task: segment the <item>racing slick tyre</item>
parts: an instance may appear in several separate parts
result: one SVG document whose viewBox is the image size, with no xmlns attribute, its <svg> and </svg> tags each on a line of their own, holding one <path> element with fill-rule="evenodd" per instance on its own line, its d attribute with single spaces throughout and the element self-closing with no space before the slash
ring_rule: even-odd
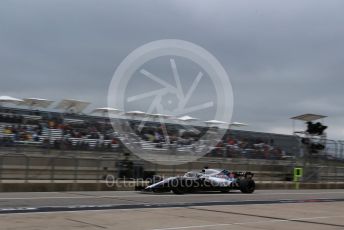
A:
<svg viewBox="0 0 344 230">
<path fill-rule="evenodd" d="M 240 191 L 243 193 L 245 193 L 249 194 L 254 192 L 255 190 L 255 184 L 254 180 L 250 179 L 243 179 L 242 181 L 241 179 L 239 183 L 240 187 Z"/>
</svg>

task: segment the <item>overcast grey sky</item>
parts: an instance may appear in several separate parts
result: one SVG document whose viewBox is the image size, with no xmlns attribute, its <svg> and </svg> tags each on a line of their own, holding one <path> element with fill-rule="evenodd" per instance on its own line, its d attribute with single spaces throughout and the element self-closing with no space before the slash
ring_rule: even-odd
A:
<svg viewBox="0 0 344 230">
<path fill-rule="evenodd" d="M 330 138 L 344 139 L 344 102 L 343 98 L 344 76 L 344 0 L 273 0 L 231 1 L 227 0 L 161 1 L 139 0 L 135 1 L 95 0 L 0 0 L 0 95 L 8 95 L 16 97 L 39 97 L 57 100 L 64 98 L 73 98 L 93 102 L 89 109 L 99 106 L 105 106 L 107 102 L 107 90 L 116 67 L 134 49 L 150 41 L 169 38 L 186 40 L 199 45 L 211 52 L 222 64 L 230 76 L 234 93 L 234 112 L 232 120 L 250 123 L 250 130 L 291 133 L 291 122 L 288 117 L 308 112 L 328 115 L 327 123 L 330 127 L 328 131 Z M 203 89 L 200 95 L 207 96 L 207 91 Z"/>
</svg>

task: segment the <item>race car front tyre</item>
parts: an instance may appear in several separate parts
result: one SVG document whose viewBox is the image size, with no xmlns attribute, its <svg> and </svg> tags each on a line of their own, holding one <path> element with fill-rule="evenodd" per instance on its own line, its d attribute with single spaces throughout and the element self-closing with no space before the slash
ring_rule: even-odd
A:
<svg viewBox="0 0 344 230">
<path fill-rule="evenodd" d="M 250 179 L 243 179 L 242 181 L 241 179 L 239 183 L 240 187 L 240 191 L 243 193 L 248 193 L 246 194 L 253 193 L 255 190 L 255 184 L 254 180 Z"/>
</svg>

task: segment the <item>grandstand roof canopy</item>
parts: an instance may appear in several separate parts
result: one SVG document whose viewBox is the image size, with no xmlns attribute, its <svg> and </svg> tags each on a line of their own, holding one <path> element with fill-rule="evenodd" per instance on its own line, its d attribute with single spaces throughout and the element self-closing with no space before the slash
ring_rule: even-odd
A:
<svg viewBox="0 0 344 230">
<path fill-rule="evenodd" d="M 156 117 L 167 118 L 171 117 L 171 115 L 161 114 L 148 114 L 149 116 Z"/>
<path fill-rule="evenodd" d="M 73 124 L 84 123 L 85 121 L 80 119 L 66 118 L 64 118 L 64 123 L 69 124 Z"/>
<path fill-rule="evenodd" d="M 224 127 L 222 128 L 227 127 L 228 127 L 228 125 L 229 123 L 221 121 L 215 120 L 211 120 L 203 122 L 207 124 L 207 126 L 212 127 L 216 127 L 220 128 L 218 127 Z"/>
<path fill-rule="evenodd" d="M 178 117 L 179 120 L 184 121 L 194 121 L 199 119 L 189 116 L 187 115 L 179 118 Z"/>
<path fill-rule="evenodd" d="M 91 113 L 119 113 L 122 112 L 118 109 L 113 108 L 109 107 L 101 107 L 103 108 L 98 108 L 94 109 Z"/>
<path fill-rule="evenodd" d="M 81 101 L 72 99 L 64 99 L 54 108 L 58 109 L 62 109 L 66 111 L 67 112 L 77 113 L 81 113 L 90 103 L 90 102 Z"/>
<path fill-rule="evenodd" d="M 11 103 L 16 104 L 23 101 L 23 100 L 9 96 L 0 96 L 0 103 Z"/>
<path fill-rule="evenodd" d="M 229 125 L 239 127 L 245 126 L 248 126 L 248 124 L 246 123 L 237 122 L 233 122 Z"/>
<path fill-rule="evenodd" d="M 23 105 L 28 106 L 32 108 L 36 107 L 37 108 L 46 108 L 50 106 L 54 101 L 49 100 L 45 99 L 37 98 L 24 98 L 22 102 L 18 103 L 18 105 Z"/>
<path fill-rule="evenodd" d="M 328 116 L 313 114 L 305 114 L 297 116 L 290 118 L 293 120 L 297 120 L 304 121 L 308 122 L 317 120 L 322 119 L 327 117 Z"/>
<path fill-rule="evenodd" d="M 208 120 L 210 121 L 205 121 L 205 123 L 210 124 L 229 124 L 226 122 L 215 120 Z"/>
<path fill-rule="evenodd" d="M 125 113 L 127 115 L 146 115 L 146 113 L 141 111 L 130 111 Z"/>
</svg>

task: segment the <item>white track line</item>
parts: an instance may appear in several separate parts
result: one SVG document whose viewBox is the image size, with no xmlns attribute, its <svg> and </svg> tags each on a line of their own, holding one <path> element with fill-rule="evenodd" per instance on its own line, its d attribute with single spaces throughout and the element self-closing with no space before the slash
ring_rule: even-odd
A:
<svg viewBox="0 0 344 230">
<path fill-rule="evenodd" d="M 219 227 L 226 226 L 245 225 L 255 224 L 266 223 L 270 223 L 289 222 L 295 221 L 310 220 L 324 219 L 335 218 L 340 218 L 344 217 L 344 216 L 322 216 L 318 217 L 300 218 L 281 220 L 268 220 L 262 221 L 246 222 L 230 223 L 226 224 L 222 224 L 202 225 L 187 226 L 175 227 L 162 228 L 152 229 L 149 230 L 171 230 L 190 229 L 198 229 L 202 228 Z"/>
<path fill-rule="evenodd" d="M 90 195 L 80 196 L 55 196 L 48 197 L 50 196 L 42 197 L 10 197 L 6 198 L 4 197 L 0 197 L 0 200 L 32 200 L 55 199 L 95 199 L 118 198 L 138 198 L 161 197 L 204 197 L 215 196 L 213 197 L 220 196 L 228 196 L 235 195 L 235 197 L 240 196 L 260 196 L 283 195 L 315 195 L 338 194 L 344 194 L 344 190 L 341 192 L 312 192 L 306 193 L 308 192 L 296 193 L 264 193 L 246 194 L 242 194 L 238 193 L 234 194 L 221 194 L 213 193 L 215 194 L 210 193 L 206 194 L 187 194 L 183 196 L 180 196 L 172 194 L 155 194 L 143 195 L 145 194 L 140 195 L 106 196 L 94 196 Z"/>
<path fill-rule="evenodd" d="M 129 206 L 134 204 L 122 203 L 124 204 L 104 205 L 78 205 L 56 206 L 50 206 L 28 207 L 14 207 L 0 208 L 0 211 L 6 211 L 27 210 L 37 210 L 43 208 L 67 208 L 71 209 L 80 208 L 94 208 L 96 207 L 101 208 L 121 206 Z M 159 206 L 169 205 L 172 203 L 155 203 L 151 204 L 147 203 L 136 203 L 133 205 L 144 205 L 145 208 L 162 209 L 170 208 L 174 209 L 185 208 L 183 207 L 156 207 Z M 58 211 L 50 211 L 42 212 L 40 211 L 28 213 L 11 213 L 14 214 L 24 214 L 47 213 L 71 212 L 103 211 L 107 211 L 108 209 L 104 209 L 96 210 L 90 210 L 84 209 L 86 210 L 76 210 L 68 211 L 70 210 Z M 287 205 L 289 204 L 294 205 L 300 203 L 290 202 L 284 202 L 286 203 L 254 204 L 249 205 L 265 205 L 263 206 L 272 205 L 276 205 L 280 204 Z M 197 204 L 203 204 L 203 202 L 192 202 L 192 204 L 190 207 L 206 208 L 210 206 L 197 206 Z M 109 209 L 110 210 L 114 211 L 123 210 L 134 210 L 143 209 L 141 206 L 140 208 L 130 209 Z M 241 200 L 243 202 L 247 202 L 258 201 L 267 202 L 271 200 Z M 188 202 L 175 202 L 171 204 L 182 205 Z M 248 206 L 243 204 L 229 204 L 227 205 L 240 206 Z M 209 201 L 214 204 L 223 202 L 224 201 Z M 9 213 L 3 213 L 0 215 L 6 215 Z M 285 199 L 284 201 L 290 201 Z M 304 204 L 306 203 L 301 203 Z"/>
<path fill-rule="evenodd" d="M 141 210 L 141 208 L 137 209 L 108 209 L 88 210 L 67 210 L 63 211 L 63 213 L 80 213 L 97 212 L 104 213 L 117 211 L 122 212 L 131 212 Z M 53 214 L 57 214 L 62 213 L 62 211 L 51 211 L 47 212 L 37 211 L 38 212 L 34 212 L 14 213 L 6 213 L 0 214 L 0 219 L 2 216 L 15 215 L 28 215 L 47 214 L 45 215 Z M 178 210 L 184 208 L 182 207 L 170 207 L 167 209 L 174 209 Z M 153 210 L 166 209 L 166 207 L 154 207 Z M 282 205 L 295 205 L 295 203 L 286 203 Z M 199 208 L 207 208 L 210 206 L 196 206 Z M 277 204 L 264 204 L 264 206 L 272 206 Z M 262 205 L 260 204 L 252 204 L 252 206 Z M 298 219 L 289 219 L 288 221 L 296 220 Z M 246 205 L 234 205 L 237 206 L 248 206 Z M 31 207 L 31 209 L 38 209 L 35 207 Z M 149 229 L 152 230 L 161 230 L 159 229 Z M 330 216 L 334 218 L 339 216 Z M 149 207 L 148 210 L 152 210 Z M 307 203 L 302 203 L 305 204 L 309 204 Z M 344 216 L 340 216 L 340 217 L 344 217 Z M 145 210 L 147 209 L 146 207 Z"/>
</svg>

